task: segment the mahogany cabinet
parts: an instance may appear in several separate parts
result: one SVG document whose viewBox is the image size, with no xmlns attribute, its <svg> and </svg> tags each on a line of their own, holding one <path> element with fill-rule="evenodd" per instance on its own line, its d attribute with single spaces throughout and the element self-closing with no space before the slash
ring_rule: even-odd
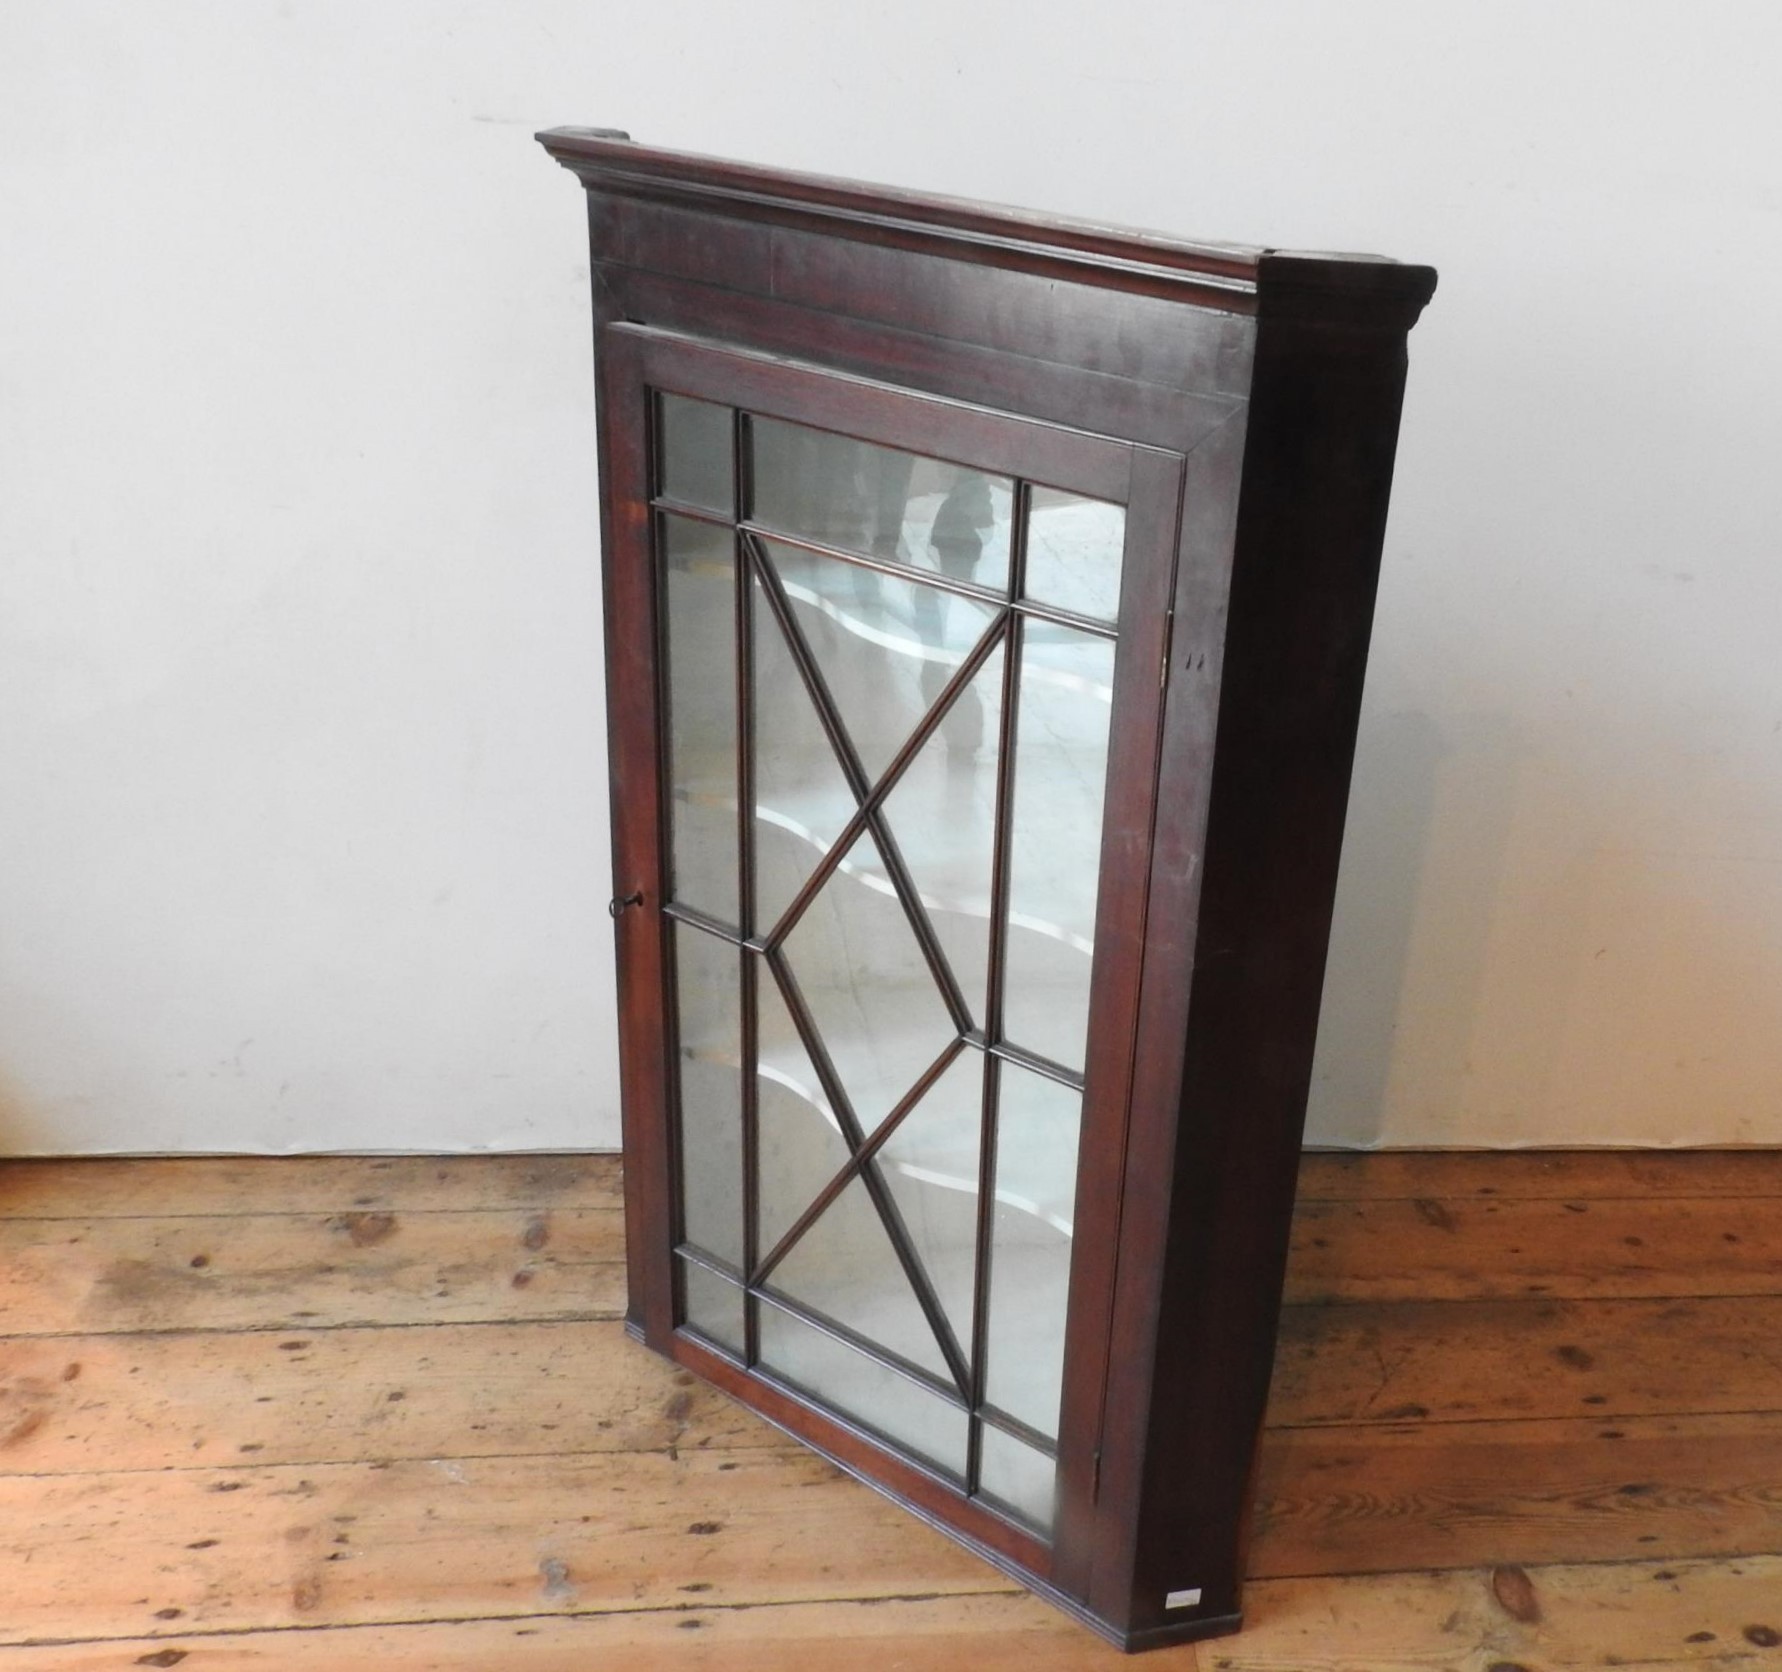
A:
<svg viewBox="0 0 1782 1672">
<path fill-rule="evenodd" d="M 1410 328 L 1435 286 L 1430 269 L 1381 260 L 1186 242 L 644 148 L 610 132 L 563 127 L 540 140 L 587 188 L 598 382 L 631 1330 L 1127 1648 L 1236 1628 L 1249 1486 L 1264 1408 Z"/>
</svg>

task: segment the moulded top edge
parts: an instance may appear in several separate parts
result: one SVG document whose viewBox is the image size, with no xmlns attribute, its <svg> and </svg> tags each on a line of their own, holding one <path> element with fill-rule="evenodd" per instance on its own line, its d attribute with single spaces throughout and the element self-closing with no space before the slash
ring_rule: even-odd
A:
<svg viewBox="0 0 1782 1672">
<path fill-rule="evenodd" d="M 1016 247 L 1034 253 L 1153 278 L 1171 277 L 1242 293 L 1254 293 L 1260 247 L 1186 240 L 1152 232 L 1113 227 L 970 200 L 745 163 L 636 144 L 616 130 L 562 126 L 536 135 L 548 152 L 591 186 L 617 190 L 655 190 L 711 200 L 728 200 L 742 207 L 781 207 L 817 217 L 915 231 L 963 245 Z"/>
<path fill-rule="evenodd" d="M 1288 305 L 1317 296 L 1349 302 L 1348 313 L 1383 311 L 1408 326 L 1434 287 L 1434 272 L 1373 255 L 1276 251 L 1256 246 L 1191 240 L 967 200 L 639 145 L 620 130 L 567 126 L 539 132 L 538 143 L 593 190 L 706 204 L 738 213 L 830 223 L 845 236 L 869 232 L 888 241 L 919 240 L 964 260 L 1061 263 L 1082 270 L 1096 282 L 1166 290 L 1180 287 L 1246 312 L 1278 290 Z"/>
</svg>

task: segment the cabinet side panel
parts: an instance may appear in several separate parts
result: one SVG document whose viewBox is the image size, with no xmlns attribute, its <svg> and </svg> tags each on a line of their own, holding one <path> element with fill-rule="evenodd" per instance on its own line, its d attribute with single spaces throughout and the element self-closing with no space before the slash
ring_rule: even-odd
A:
<svg viewBox="0 0 1782 1672">
<path fill-rule="evenodd" d="M 1405 371 L 1403 332 L 1270 319 L 1264 298 L 1243 471 L 1207 835 L 1170 1185 L 1167 1241 L 1148 1279 L 1157 1336 L 1147 1403 L 1125 1414 L 1145 1435 L 1126 1626 L 1135 1635 L 1191 1630 L 1197 1619 L 1236 1614 L 1242 1573 L 1243 1527 L 1272 1364 L 1292 1205 Z"/>
</svg>

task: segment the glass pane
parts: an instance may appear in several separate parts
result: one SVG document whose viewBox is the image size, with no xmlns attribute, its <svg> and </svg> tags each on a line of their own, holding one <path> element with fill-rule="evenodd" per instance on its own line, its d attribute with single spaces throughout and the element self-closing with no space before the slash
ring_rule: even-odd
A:
<svg viewBox="0 0 1782 1672">
<path fill-rule="evenodd" d="M 964 1410 L 925 1388 L 765 1302 L 759 1310 L 761 1364 L 829 1406 L 865 1424 L 957 1477 L 964 1477 L 968 1421 Z"/>
<path fill-rule="evenodd" d="M 970 1342 L 972 1332 L 978 1177 L 985 1058 L 976 1050 L 965 1050 L 898 1125 L 879 1152 L 880 1169 L 898 1203 L 917 1255 L 935 1288 L 958 1341 Z"/>
<path fill-rule="evenodd" d="M 663 394 L 661 398 L 661 445 L 659 493 L 683 503 L 731 517 L 734 510 L 733 468 L 733 426 L 731 409 L 679 396 Z"/>
<path fill-rule="evenodd" d="M 863 1181 L 856 1177 L 820 1215 L 766 1280 L 771 1287 L 904 1359 L 950 1382 L 952 1376 L 934 1333 L 894 1249 L 891 1238 Z"/>
<path fill-rule="evenodd" d="M 863 832 L 787 937 L 785 954 L 847 1096 L 864 1129 L 871 1131 L 905 1096 L 957 1032 L 917 938 L 887 876 L 883 858 L 871 835 Z"/>
<path fill-rule="evenodd" d="M 1079 1092 L 1011 1063 L 1002 1064 L 1000 1075 L 985 1388 L 988 1401 L 1048 1437 L 1056 1436 L 1061 1384 L 1081 1102 Z"/>
<path fill-rule="evenodd" d="M 737 839 L 737 734 L 735 670 L 735 557 L 733 532 L 682 517 L 663 515 L 660 530 L 667 581 L 666 627 L 669 695 L 669 772 L 671 796 L 672 897 L 731 925 L 739 922 Z"/>
<path fill-rule="evenodd" d="M 999 613 L 996 607 L 953 595 L 919 581 L 903 579 L 771 541 L 761 542 L 791 602 L 792 612 L 869 780 L 877 779 Z"/>
<path fill-rule="evenodd" d="M 777 622 L 758 581 L 753 586 L 756 926 L 771 929 L 825 854 L 858 806 Z"/>
<path fill-rule="evenodd" d="M 884 815 L 976 1024 L 982 1026 L 985 1013 L 1004 654 L 999 647 L 955 699 L 932 737 L 926 742 L 884 802 Z"/>
<path fill-rule="evenodd" d="M 673 924 L 678 1033 L 679 1127 L 684 1239 L 740 1268 L 743 1259 L 742 1202 L 741 950 L 691 926 Z"/>
<path fill-rule="evenodd" d="M 848 1147 L 770 970 L 759 964 L 757 994 L 758 1038 L 757 1112 L 758 1147 L 759 1251 L 764 1256 L 772 1250 L 820 1190 L 832 1180 L 849 1158 Z"/>
<path fill-rule="evenodd" d="M 1007 592 L 1014 484 L 961 466 L 766 418 L 747 418 L 754 524 L 891 566 L 895 573 L 746 531 L 753 739 L 742 739 L 736 691 L 737 536 L 732 528 L 662 512 L 673 899 L 764 936 L 839 844 L 847 848 L 770 958 L 675 924 L 683 1234 L 726 1264 L 771 1251 L 838 1177 L 847 1181 L 758 1286 L 761 1367 L 959 1478 L 965 1473 L 968 1415 L 921 1377 L 951 1386 L 950 1352 L 972 1347 L 978 1284 L 979 1177 L 986 1078 L 999 1086 L 983 1336 L 986 1404 L 1047 1436 L 1058 1429 L 1082 1096 L 1076 1089 L 958 1042 L 962 1025 L 986 1026 L 1001 733 L 1010 718 L 1017 744 L 1008 824 L 1001 1037 L 1078 1072 L 1084 1066 L 1115 654 L 1111 638 L 1011 613 L 1009 604 L 945 591 L 944 580 Z M 1025 597 L 1108 623 L 1118 615 L 1125 530 L 1123 507 L 1037 486 L 1025 493 Z M 735 506 L 732 409 L 665 395 L 660 398 L 660 492 L 728 519 Z M 1055 1519 L 1056 1462 L 1038 1449 L 984 1423 L 978 1489 L 988 1504 L 1044 1533 Z M 744 1352 L 745 1295 L 734 1281 L 682 1259 L 683 1322 L 734 1355 Z M 848 1132 L 875 1129 L 950 1047 L 958 1053 L 860 1174 L 850 1176 Z M 752 976 L 757 1176 L 746 1189 L 742 1165 L 744 969 Z M 875 787 L 926 718 L 935 728 L 879 804 L 875 825 L 846 838 L 862 789 Z M 755 876 L 740 888 L 737 812 L 741 749 L 749 746 Z M 907 1368 L 907 1375 L 784 1311 L 794 1304 L 838 1325 Z M 811 1048 L 800 1038 L 774 968 L 791 974 L 814 1031 Z M 944 687 L 980 648 L 990 654 L 942 715 L 934 712 Z M 1003 713 L 1004 662 L 1019 631 L 1015 716 Z M 957 979 L 971 1023 L 949 1009 L 948 978 Z M 833 1072 L 834 1105 L 818 1079 L 812 1052 Z M 745 1238 L 744 1199 L 758 1216 Z"/>
<path fill-rule="evenodd" d="M 1000 590 L 1007 586 L 1012 483 L 1006 478 L 776 420 L 752 418 L 754 521 L 793 535 Z"/>
<path fill-rule="evenodd" d="M 1125 535 L 1125 507 L 1037 486 L 1031 490 L 1024 594 L 1030 599 L 1110 622 L 1117 619 Z"/>
<path fill-rule="evenodd" d="M 1055 1514 L 1057 1468 L 1053 1458 L 985 1423 L 981 1432 L 979 1467 L 979 1491 L 1005 1508 L 1012 1510 L 1041 1531 L 1050 1532 Z"/>
<path fill-rule="evenodd" d="M 699 1264 L 683 1259 L 680 1263 L 684 1284 L 685 1306 L 684 1321 L 740 1358 L 745 1355 L 743 1289 Z"/>
<path fill-rule="evenodd" d="M 1113 641 L 1032 619 L 1025 624 L 1017 722 L 1014 802 L 1010 833 L 1010 890 L 1003 1026 L 1004 1038 L 1075 1070 L 1083 1068 L 1097 896 L 1115 649 Z"/>
</svg>

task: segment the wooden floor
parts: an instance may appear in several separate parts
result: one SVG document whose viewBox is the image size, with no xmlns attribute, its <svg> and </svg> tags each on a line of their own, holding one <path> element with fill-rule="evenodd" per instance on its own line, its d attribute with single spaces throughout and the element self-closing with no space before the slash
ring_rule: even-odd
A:
<svg viewBox="0 0 1782 1672">
<path fill-rule="evenodd" d="M 1128 1662 L 997 1574 L 624 1338 L 616 1165 L 607 1158 L 0 1163 L 0 1672 L 95 1672 L 117 1668 L 556 1672 L 828 1672 L 835 1668 L 1073 1672 L 1140 1663 L 1159 1672 L 1536 1672 L 1585 1667 L 1782 1667 L 1782 1154 L 1307 1158 L 1243 1635 Z"/>
</svg>

